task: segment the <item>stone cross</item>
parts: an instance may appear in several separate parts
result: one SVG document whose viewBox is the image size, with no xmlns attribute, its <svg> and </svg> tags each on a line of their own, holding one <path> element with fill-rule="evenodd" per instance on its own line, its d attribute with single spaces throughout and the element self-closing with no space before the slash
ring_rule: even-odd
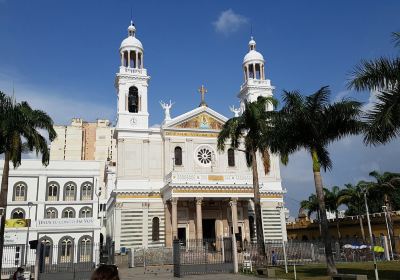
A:
<svg viewBox="0 0 400 280">
<path fill-rule="evenodd" d="M 198 90 L 198 91 L 201 95 L 201 101 L 200 106 L 207 106 L 206 102 L 205 104 L 204 96 L 206 92 L 207 94 L 207 89 L 203 86 L 205 85 L 201 85 L 201 86 Z"/>
</svg>

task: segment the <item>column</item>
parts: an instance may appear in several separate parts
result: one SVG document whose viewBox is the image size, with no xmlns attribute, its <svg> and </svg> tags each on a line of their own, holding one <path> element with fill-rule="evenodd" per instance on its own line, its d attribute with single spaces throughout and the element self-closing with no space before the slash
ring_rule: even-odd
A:
<svg viewBox="0 0 400 280">
<path fill-rule="evenodd" d="M 135 68 L 139 69 L 137 68 L 139 68 L 138 64 L 139 62 L 138 57 L 138 53 L 140 52 L 136 51 L 136 53 L 135 51 L 136 55 Z"/>
<path fill-rule="evenodd" d="M 121 54 L 121 66 L 125 66 L 124 63 L 124 52 L 119 53 Z"/>
<path fill-rule="evenodd" d="M 232 222 L 233 232 L 234 234 L 239 232 L 238 229 L 237 212 L 237 198 L 232 198 L 229 204 L 230 204 L 232 216 Z"/>
<path fill-rule="evenodd" d="M 202 222 L 202 202 L 203 198 L 199 197 L 197 197 L 196 200 L 196 237 L 198 240 L 203 239 Z"/>
<path fill-rule="evenodd" d="M 128 68 L 130 68 L 130 55 L 131 51 L 128 51 Z"/>
<path fill-rule="evenodd" d="M 249 71 L 250 69 L 248 64 L 246 67 L 247 80 L 249 80 L 249 76 L 250 78 L 249 74 L 250 76 Z"/>
<path fill-rule="evenodd" d="M 254 62 L 253 67 L 253 79 L 256 79 L 256 66 L 255 68 L 256 64 Z"/>
<path fill-rule="evenodd" d="M 172 236 L 173 240 L 178 238 L 178 227 L 177 214 L 177 210 L 178 198 L 172 198 L 171 202 L 172 206 Z"/>
<path fill-rule="evenodd" d="M 165 223 L 165 246 L 169 248 L 173 247 L 172 246 L 172 234 L 171 219 L 171 215 L 170 208 L 167 202 L 164 205 Z"/>
</svg>

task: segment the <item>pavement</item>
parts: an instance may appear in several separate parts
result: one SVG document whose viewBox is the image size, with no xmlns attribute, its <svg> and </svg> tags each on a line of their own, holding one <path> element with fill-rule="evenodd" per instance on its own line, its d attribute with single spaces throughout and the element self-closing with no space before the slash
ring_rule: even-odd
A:
<svg viewBox="0 0 400 280">
<path fill-rule="evenodd" d="M 172 266 L 170 267 L 158 267 L 148 268 L 144 269 L 143 267 L 131 268 L 119 268 L 119 275 L 121 280 L 131 280 L 135 279 L 136 280 L 161 279 L 172 279 L 177 280 L 173 276 L 172 270 Z M 251 280 L 251 277 L 245 275 L 237 274 L 225 274 L 222 273 L 218 274 L 211 274 L 193 275 L 189 275 L 182 277 L 185 279 L 191 279 L 214 280 L 225 280 L 229 279 L 238 280 Z"/>
</svg>

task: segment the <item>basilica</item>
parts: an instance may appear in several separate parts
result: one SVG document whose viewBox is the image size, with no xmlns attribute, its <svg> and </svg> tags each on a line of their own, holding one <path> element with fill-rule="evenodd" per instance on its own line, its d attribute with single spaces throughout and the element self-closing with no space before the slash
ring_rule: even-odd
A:
<svg viewBox="0 0 400 280">
<path fill-rule="evenodd" d="M 144 47 L 136 35 L 136 27 L 131 23 L 128 29 L 128 35 L 122 42 L 119 49 L 120 58 L 120 66 L 115 78 L 115 85 L 117 92 L 117 122 L 113 132 L 116 145 L 116 166 L 107 170 L 110 193 L 107 203 L 105 238 L 115 243 L 116 252 L 128 248 L 164 246 L 171 247 L 173 240 L 177 238 L 183 242 L 195 239 L 212 239 L 230 236 L 236 231 L 238 242 L 250 242 L 256 239 L 256 229 L 254 217 L 252 175 L 251 170 L 247 167 L 244 152 L 232 149 L 221 152 L 217 150 L 217 135 L 228 118 L 210 108 L 205 101 L 206 88 L 202 85 L 199 90 L 202 97 L 199 106 L 179 116 L 171 117 L 171 110 L 173 103 L 160 102 L 165 118 L 160 127 L 149 127 L 148 93 L 151 89 L 149 74 L 144 62 Z M 281 184 L 279 161 L 278 157 L 272 155 L 270 172 L 265 175 L 260 161 L 260 194 L 262 206 L 263 236 L 265 240 L 286 240 L 285 218 L 282 209 L 284 191 Z M 251 37 L 241 67 L 244 79 L 237 94 L 240 104 L 238 109 L 230 108 L 235 115 L 240 115 L 246 102 L 255 101 L 258 96 L 272 96 L 274 88 L 266 77 L 264 59 L 261 53 L 256 50 L 256 41 Z"/>
</svg>

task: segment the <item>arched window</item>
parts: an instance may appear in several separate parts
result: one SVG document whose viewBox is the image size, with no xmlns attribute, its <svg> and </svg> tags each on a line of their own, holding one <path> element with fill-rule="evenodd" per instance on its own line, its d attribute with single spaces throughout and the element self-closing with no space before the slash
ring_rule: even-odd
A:
<svg viewBox="0 0 400 280">
<path fill-rule="evenodd" d="M 47 188 L 47 196 L 46 200 L 49 201 L 57 201 L 58 199 L 59 190 L 59 186 L 58 183 L 54 182 L 49 182 Z"/>
<path fill-rule="evenodd" d="M 160 239 L 160 221 L 158 217 L 154 217 L 152 220 L 152 241 L 159 241 Z"/>
<path fill-rule="evenodd" d="M 90 182 L 84 182 L 81 187 L 81 200 L 91 200 L 93 196 L 93 190 L 92 183 Z"/>
<path fill-rule="evenodd" d="M 255 238 L 255 233 L 254 226 L 255 228 L 254 218 L 253 216 L 249 216 L 248 218 L 249 220 L 249 224 L 250 238 L 253 239 Z"/>
<path fill-rule="evenodd" d="M 67 236 L 60 238 L 59 247 L 59 262 L 61 263 L 65 263 L 72 262 L 73 260 L 73 240 L 71 237 Z"/>
<path fill-rule="evenodd" d="M 138 91 L 137 87 L 132 86 L 132 87 L 129 88 L 128 103 L 128 111 L 131 113 L 137 113 L 139 109 L 139 100 Z"/>
<path fill-rule="evenodd" d="M 71 182 L 67 182 L 64 187 L 64 200 L 67 201 L 71 201 L 76 200 L 76 187 L 75 183 Z"/>
<path fill-rule="evenodd" d="M 176 148 L 175 146 L 174 153 L 174 160 L 175 166 L 181 166 L 182 164 L 182 148 L 178 146 Z"/>
<path fill-rule="evenodd" d="M 24 210 L 20 208 L 17 208 L 13 210 L 11 214 L 11 219 L 24 219 L 25 217 L 25 212 Z"/>
<path fill-rule="evenodd" d="M 87 218 L 92 217 L 92 209 L 89 207 L 84 207 L 80 210 L 79 215 L 79 217 L 82 218 Z"/>
<path fill-rule="evenodd" d="M 52 256 L 52 253 L 53 243 L 52 239 L 46 236 L 45 236 L 40 239 L 40 242 L 43 246 L 43 253 L 46 265 L 47 264 L 49 264 L 51 260 Z"/>
<path fill-rule="evenodd" d="M 73 208 L 69 207 L 67 208 L 65 208 L 62 213 L 62 218 L 75 218 L 75 210 Z"/>
<path fill-rule="evenodd" d="M 27 185 L 23 182 L 19 182 L 14 185 L 14 192 L 13 197 L 14 195 L 14 201 L 25 201 L 26 199 Z"/>
<path fill-rule="evenodd" d="M 235 156 L 234 151 L 231 147 L 229 150 L 228 148 L 228 166 L 230 167 L 234 167 L 235 165 Z"/>
<path fill-rule="evenodd" d="M 92 259 L 92 251 L 93 247 L 92 238 L 89 236 L 84 236 L 79 239 L 78 247 L 78 251 L 79 261 L 82 262 L 90 262 Z"/>
<path fill-rule="evenodd" d="M 45 218 L 48 219 L 54 219 L 58 218 L 58 212 L 56 208 L 52 207 L 46 209 L 46 213 Z"/>
</svg>

